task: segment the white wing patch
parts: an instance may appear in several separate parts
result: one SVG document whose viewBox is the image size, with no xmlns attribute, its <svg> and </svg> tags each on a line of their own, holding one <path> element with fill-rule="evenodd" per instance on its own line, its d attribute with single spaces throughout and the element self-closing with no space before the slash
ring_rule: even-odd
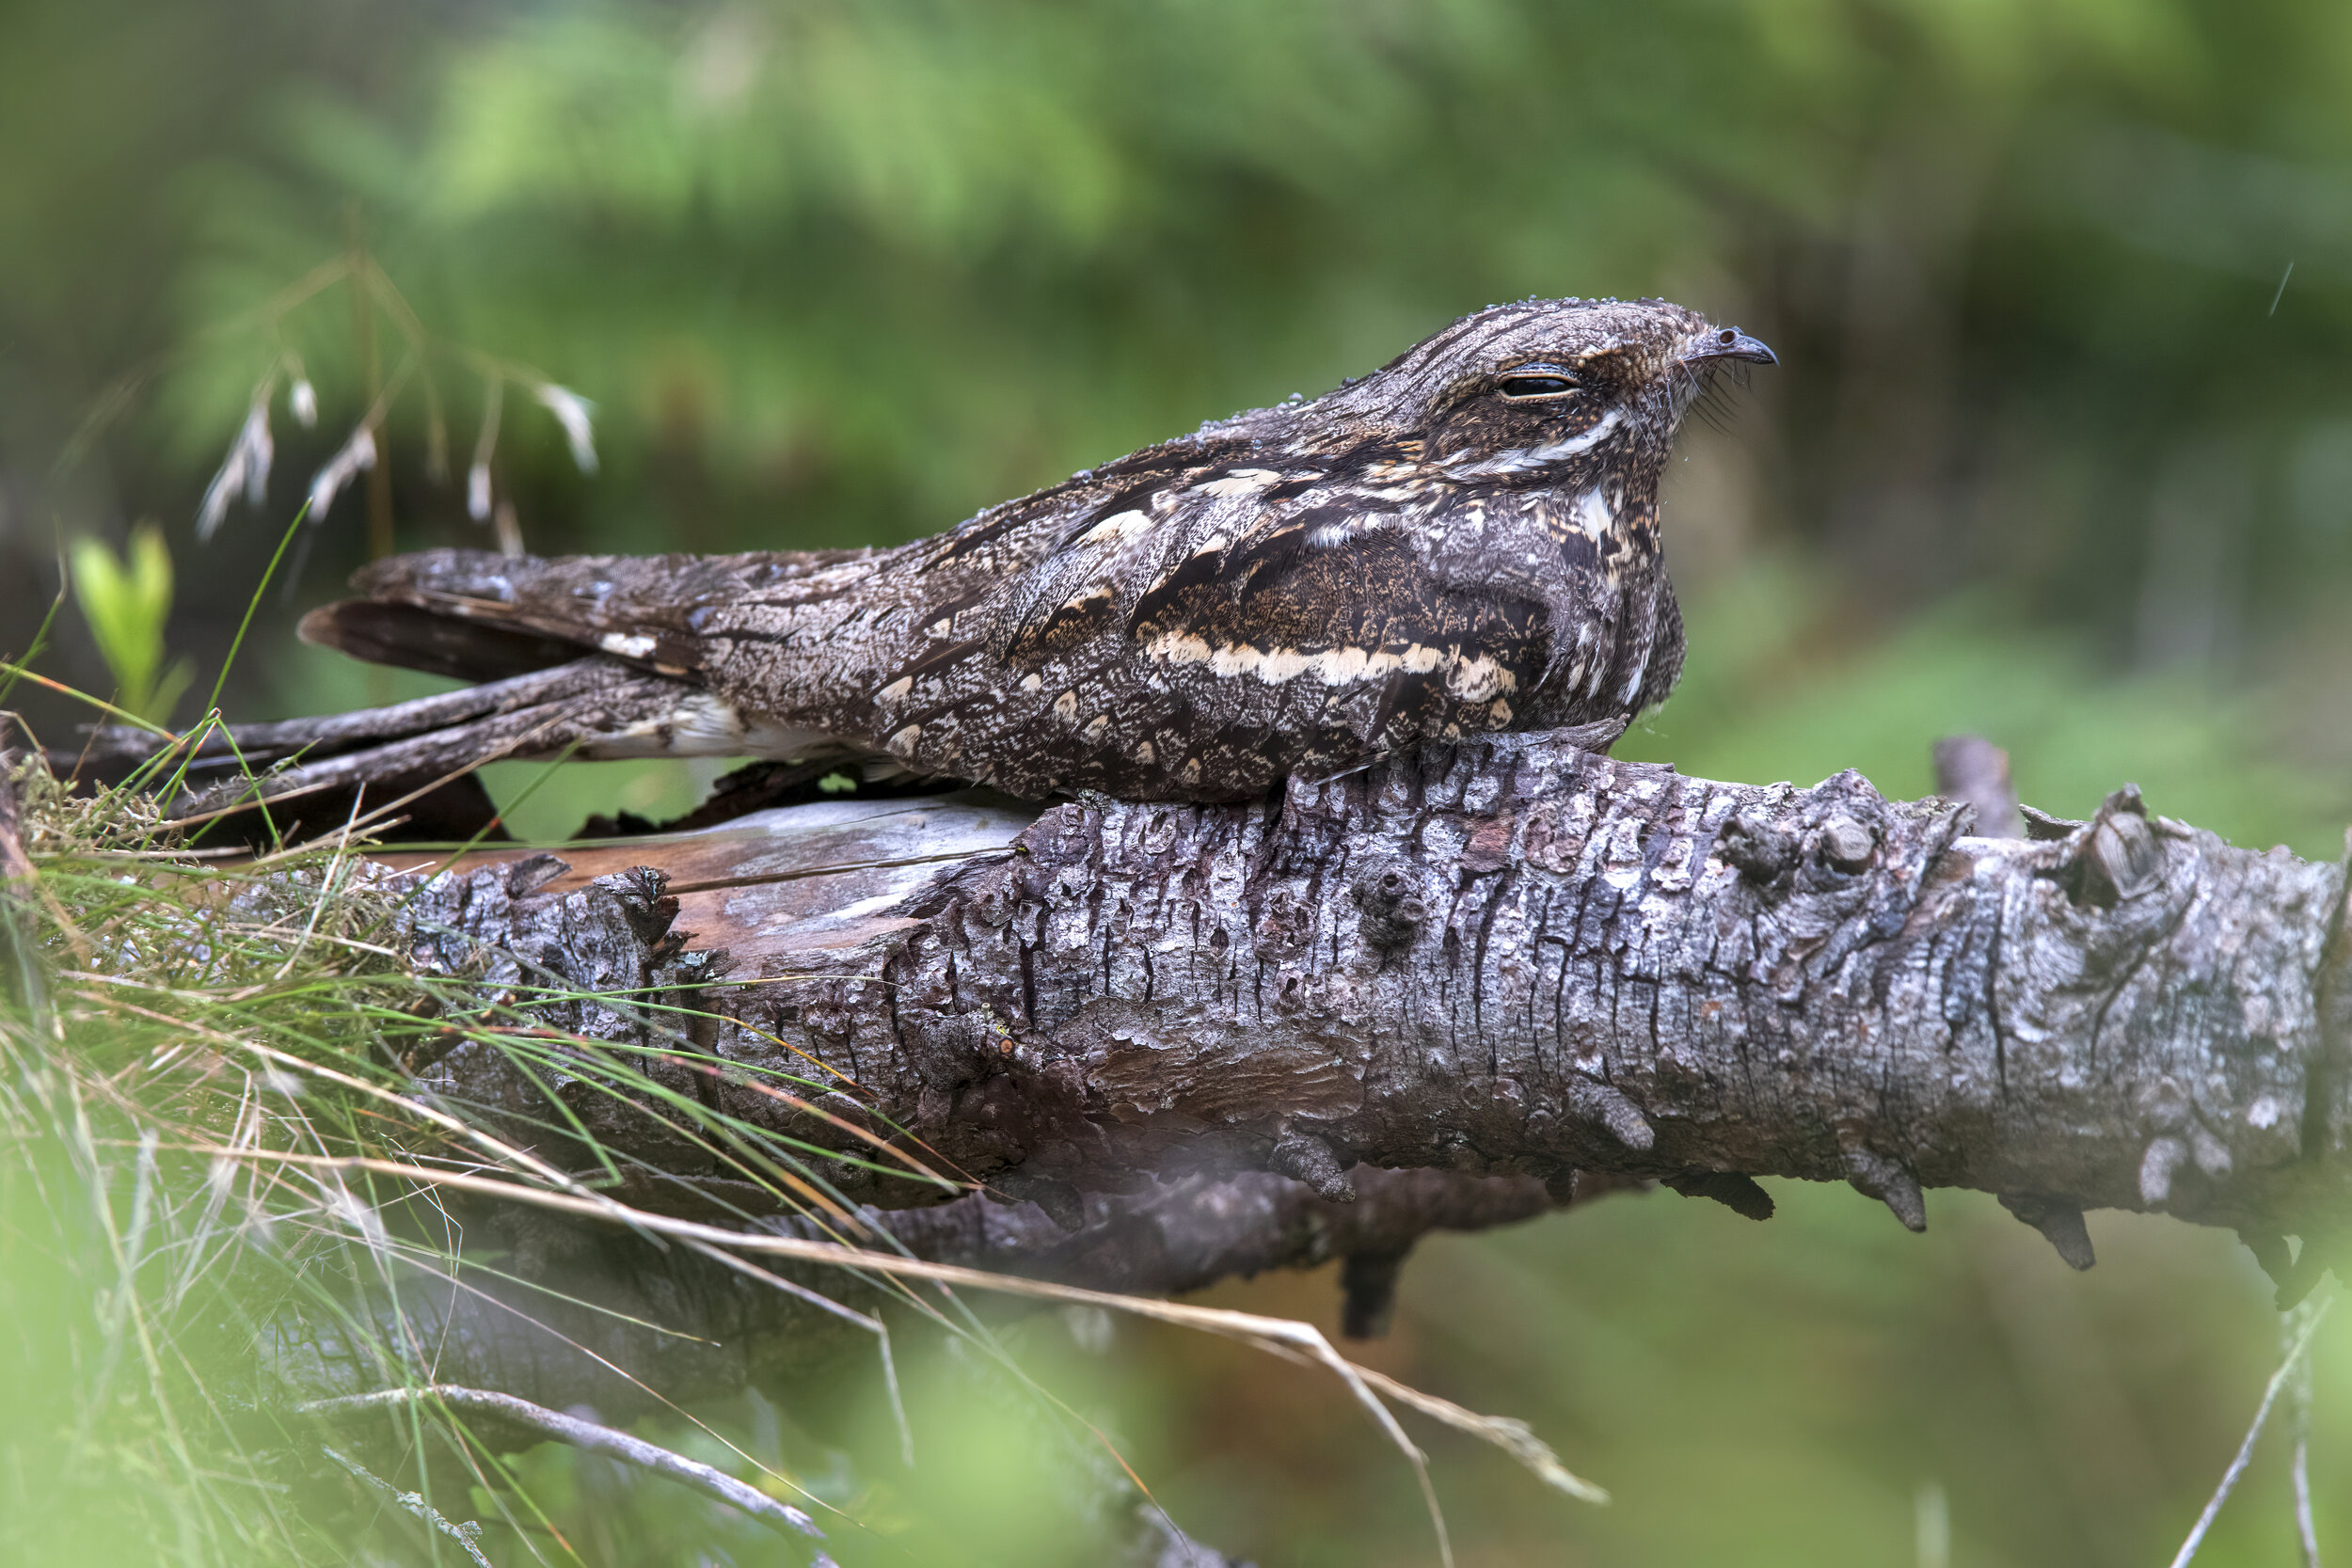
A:
<svg viewBox="0 0 2352 1568">
<path fill-rule="evenodd" d="M 1248 644 L 1215 645 L 1194 633 L 1169 630 L 1151 640 L 1143 650 L 1150 656 L 1177 665 L 1206 664 L 1211 673 L 1222 677 L 1248 676 L 1275 686 L 1304 677 L 1332 687 L 1383 678 L 1399 670 L 1422 674 L 1446 667 L 1449 689 L 1473 700 L 1516 687 L 1516 676 L 1488 657 L 1465 658 L 1446 649 L 1415 643 L 1401 651 L 1343 648 L 1307 652 L 1295 649 L 1263 649 Z"/>
</svg>

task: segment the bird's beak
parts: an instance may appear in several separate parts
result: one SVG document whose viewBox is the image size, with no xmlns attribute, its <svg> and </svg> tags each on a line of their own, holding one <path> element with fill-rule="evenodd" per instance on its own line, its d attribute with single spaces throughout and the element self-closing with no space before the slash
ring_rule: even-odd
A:
<svg viewBox="0 0 2352 1568">
<path fill-rule="evenodd" d="M 1692 363 L 1728 359 L 1776 366 L 1777 358 L 1771 349 L 1761 341 L 1732 327 L 1724 327 L 1702 335 L 1680 356 L 1684 363 Z"/>
</svg>

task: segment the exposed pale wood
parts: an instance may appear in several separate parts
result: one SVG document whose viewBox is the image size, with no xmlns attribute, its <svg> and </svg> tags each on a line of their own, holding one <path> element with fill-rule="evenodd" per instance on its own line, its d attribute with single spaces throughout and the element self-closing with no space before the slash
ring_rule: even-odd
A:
<svg viewBox="0 0 2352 1568">
<path fill-rule="evenodd" d="M 795 955 L 876 940 L 911 923 L 894 911 L 911 895 L 936 879 L 942 869 L 1005 849 L 1035 820 L 1037 809 L 977 789 L 940 797 L 827 802 L 761 811 L 711 829 L 549 848 L 514 847 L 473 852 L 450 865 L 457 877 L 493 866 L 512 867 L 553 854 L 563 864 L 537 890 L 549 894 L 571 894 L 604 877 L 644 866 L 659 870 L 680 909 L 675 923 L 689 951 L 726 953 L 737 976 L 789 969 Z M 389 866 L 410 872 L 438 868 L 447 859 L 421 851 L 380 856 Z"/>
</svg>

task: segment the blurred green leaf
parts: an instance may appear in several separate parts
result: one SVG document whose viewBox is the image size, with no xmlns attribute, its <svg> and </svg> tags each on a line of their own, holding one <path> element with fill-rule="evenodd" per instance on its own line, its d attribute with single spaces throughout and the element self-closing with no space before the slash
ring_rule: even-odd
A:
<svg viewBox="0 0 2352 1568">
<path fill-rule="evenodd" d="M 100 540 L 87 537 L 74 542 L 72 554 L 75 599 L 117 686 L 117 705 L 140 718 L 163 723 L 193 677 L 193 667 L 184 657 L 166 669 L 165 629 L 174 597 L 171 556 L 159 528 L 150 521 L 132 530 L 126 562 Z"/>
</svg>

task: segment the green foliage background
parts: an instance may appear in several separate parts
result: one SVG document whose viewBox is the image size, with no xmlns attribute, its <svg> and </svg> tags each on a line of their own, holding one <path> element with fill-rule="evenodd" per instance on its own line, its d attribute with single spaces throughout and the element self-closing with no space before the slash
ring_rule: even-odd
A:
<svg viewBox="0 0 2352 1568">
<path fill-rule="evenodd" d="M 1358 373 L 1466 309 L 1528 293 L 1664 293 L 1758 332 L 1785 360 L 1683 445 L 1667 521 L 1694 643 L 1685 689 L 1625 750 L 1712 776 L 1807 781 L 1856 765 L 1892 794 L 1924 792 L 1932 738 L 1973 728 L 2009 746 L 2026 799 L 2074 815 L 2128 777 L 2161 809 L 2253 844 L 2338 854 L 2350 789 L 2352 511 L 2352 9 L 2328 0 L 1434 0 L 491 3 L 487 0 L 18 0 L 0 24 L 0 643 L 21 652 L 56 588 L 59 541 L 163 521 L 180 573 L 170 643 L 210 675 L 280 528 L 364 405 L 347 302 L 323 295 L 283 324 L 321 389 L 315 432 L 283 416 L 270 499 L 199 549 L 189 519 L 279 341 L 235 324 L 358 235 L 443 340 L 537 368 L 596 404 L 601 473 L 580 476 L 551 420 L 510 395 L 496 469 L 534 548 L 729 549 L 898 540 L 1203 420 Z M 1468 1561 L 1906 1561 L 1915 1487 L 1948 1487 L 1961 1563 L 2143 1562 L 2176 1542 L 2249 1413 L 2274 1330 L 2250 1267 L 2225 1238 L 2093 1218 L 2102 1268 L 2078 1281 L 1989 1204 L 1945 1197 L 1924 1243 L 1845 1193 L 1785 1193 L 1790 1216 L 1761 1230 L 1662 1196 L 1427 1251 L 1412 1267 L 1392 1364 L 1427 1386 L 1532 1418 L 1624 1500 L 1608 1513 L 1568 1510 L 1488 1457 L 1438 1450 Z M 1328 1399 L 1248 1360 L 1147 1337 L 1064 1370 L 1116 1408 L 1181 1518 L 1266 1564 L 1424 1560 L 1404 1481 Z M 286 610 L 230 688 L 242 717 L 363 699 L 366 679 L 292 641 Z M 400 545 L 487 542 L 429 465 L 422 402 L 394 407 L 388 452 Z M 698 781 L 682 768 L 574 768 L 519 818 L 559 837 L 587 810 L 682 805 Z M 2315 1476 L 2333 1549 L 2352 1552 L 2352 1337 L 2325 1335 Z M 2286 1561 L 2280 1465 L 2266 1454 L 2208 1560 Z M 312 539 L 296 601 L 314 602 L 364 553 L 360 501 L 347 496 Z M 453 359 L 439 369 L 461 477 L 482 391 Z M 1275 1281 L 1230 1293 L 1331 1316 L 1329 1281 Z M 45 669 L 103 690 L 98 656 L 66 626 Z"/>
</svg>

